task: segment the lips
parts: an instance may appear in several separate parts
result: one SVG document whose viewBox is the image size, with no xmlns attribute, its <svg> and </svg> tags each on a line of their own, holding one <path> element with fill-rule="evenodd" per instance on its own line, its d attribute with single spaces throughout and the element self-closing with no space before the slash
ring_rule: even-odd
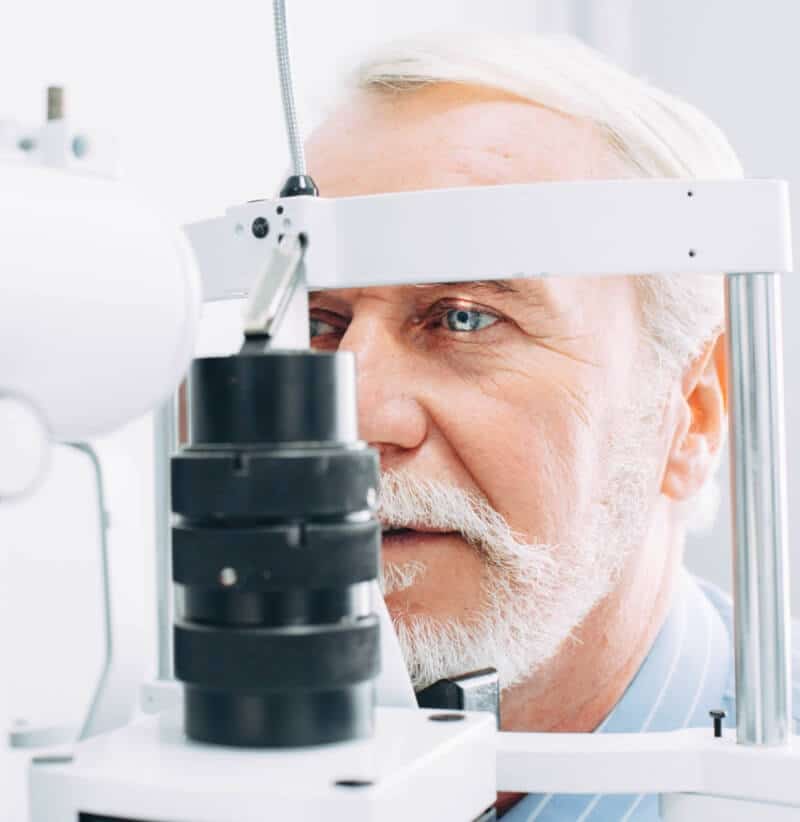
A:
<svg viewBox="0 0 800 822">
<path fill-rule="evenodd" d="M 435 529 L 422 526 L 409 526 L 400 528 L 390 528 L 384 527 L 382 536 L 384 547 L 399 547 L 404 545 L 408 547 L 415 544 L 453 535 L 457 532 L 440 529 Z"/>
<path fill-rule="evenodd" d="M 431 527 L 413 523 L 403 526 L 399 526 L 382 524 L 382 531 L 384 535 L 400 533 L 410 531 L 427 534 L 436 534 L 455 533 L 449 529 Z"/>
</svg>

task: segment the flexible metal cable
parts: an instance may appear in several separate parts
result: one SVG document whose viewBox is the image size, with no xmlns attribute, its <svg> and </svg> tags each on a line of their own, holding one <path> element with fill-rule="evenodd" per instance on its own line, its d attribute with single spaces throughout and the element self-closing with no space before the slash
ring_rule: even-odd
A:
<svg viewBox="0 0 800 822">
<path fill-rule="evenodd" d="M 285 4 L 284 0 L 273 0 L 275 36 L 276 48 L 283 106 L 293 170 L 295 175 L 305 175 L 306 171 L 304 151 L 299 131 L 292 84 L 286 18 Z"/>
<path fill-rule="evenodd" d="M 102 731 L 100 709 L 107 690 L 114 658 L 114 642 L 111 594 L 110 563 L 108 541 L 109 519 L 102 466 L 95 450 L 90 444 L 80 443 L 64 443 L 69 447 L 83 454 L 90 460 L 95 478 L 99 524 L 100 558 L 102 605 L 101 613 L 104 648 L 101 672 L 97 681 L 89 708 L 79 731 L 76 741 L 80 742 Z"/>
</svg>

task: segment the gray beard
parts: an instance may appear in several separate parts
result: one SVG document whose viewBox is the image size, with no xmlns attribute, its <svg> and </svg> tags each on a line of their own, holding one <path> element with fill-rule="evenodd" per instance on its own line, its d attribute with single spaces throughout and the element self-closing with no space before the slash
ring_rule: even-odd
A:
<svg viewBox="0 0 800 822">
<path fill-rule="evenodd" d="M 418 690 L 440 679 L 487 667 L 496 668 L 504 690 L 529 678 L 550 661 L 581 624 L 585 617 L 612 589 L 630 553 L 640 547 L 646 536 L 653 482 L 658 460 L 643 456 L 653 450 L 653 436 L 664 402 L 659 398 L 647 408 L 640 406 L 629 411 L 620 428 L 622 433 L 609 441 L 604 463 L 612 468 L 586 523 L 574 531 L 581 536 L 559 544 L 520 541 L 503 517 L 483 498 L 464 493 L 461 489 L 392 471 L 382 476 L 379 515 L 388 526 L 403 527 L 412 523 L 459 531 L 483 558 L 482 601 L 477 604 L 477 615 L 469 621 L 443 620 L 424 615 L 398 615 L 393 620 L 414 687 Z M 428 571 L 423 562 L 384 563 L 383 578 L 387 593 L 409 588 Z"/>
</svg>

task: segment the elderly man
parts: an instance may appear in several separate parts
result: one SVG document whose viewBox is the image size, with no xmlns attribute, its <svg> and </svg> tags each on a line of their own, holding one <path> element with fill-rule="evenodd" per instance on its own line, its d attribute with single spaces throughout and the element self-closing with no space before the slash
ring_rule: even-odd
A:
<svg viewBox="0 0 800 822">
<path fill-rule="evenodd" d="M 485 666 L 499 669 L 504 730 L 659 731 L 707 722 L 709 708 L 734 709 L 730 604 L 722 594 L 690 577 L 681 566 L 685 533 L 711 488 L 727 425 L 722 278 L 620 276 L 371 288 L 315 293 L 310 304 L 311 335 L 316 348 L 350 350 L 358 357 L 361 433 L 381 454 L 385 594 L 416 687 Z M 575 42 L 511 37 L 436 37 L 392 45 L 359 69 L 357 88 L 314 134 L 308 144 L 309 171 L 327 197 L 464 186 L 645 176 L 722 178 L 741 176 L 740 164 L 720 131 L 696 110 L 628 75 Z M 655 796 L 510 796 L 497 804 L 507 820 L 656 819 Z"/>
</svg>

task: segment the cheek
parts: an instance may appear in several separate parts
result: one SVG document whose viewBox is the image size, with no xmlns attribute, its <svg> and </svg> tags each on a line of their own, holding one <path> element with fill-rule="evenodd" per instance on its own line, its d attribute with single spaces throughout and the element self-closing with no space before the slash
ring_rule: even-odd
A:
<svg viewBox="0 0 800 822">
<path fill-rule="evenodd" d="M 552 380 L 524 378 L 520 383 L 507 382 L 492 393 L 470 390 L 460 401 L 438 411 L 436 423 L 475 484 L 513 528 L 526 535 L 531 541 L 556 542 L 564 540 L 588 507 L 596 479 L 597 429 L 586 417 L 586 411 L 575 408 L 574 393 Z M 468 410 L 457 415 L 452 409 L 459 406 Z"/>
</svg>

